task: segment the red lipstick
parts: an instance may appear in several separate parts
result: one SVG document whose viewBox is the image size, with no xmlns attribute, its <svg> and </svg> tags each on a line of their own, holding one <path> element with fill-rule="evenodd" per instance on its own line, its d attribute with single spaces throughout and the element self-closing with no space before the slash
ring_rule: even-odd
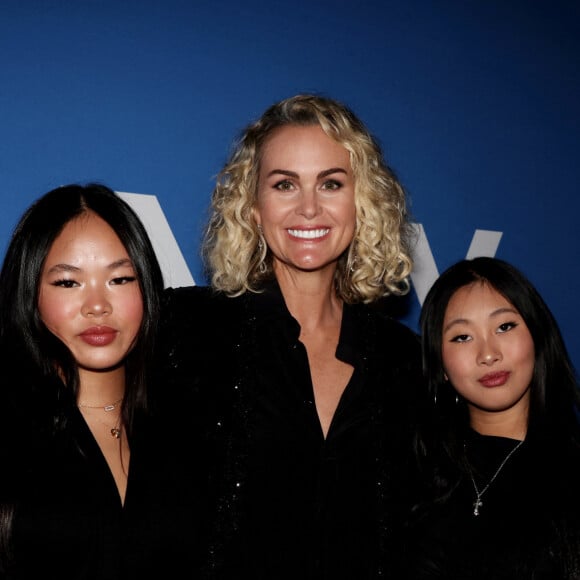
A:
<svg viewBox="0 0 580 580">
<path fill-rule="evenodd" d="M 507 381 L 511 373 L 507 371 L 499 371 L 497 372 L 489 373 L 477 380 L 484 386 L 487 387 L 496 387 L 504 385 Z"/>
<path fill-rule="evenodd" d="M 115 329 L 105 326 L 94 326 L 96 327 L 91 327 L 82 332 L 79 336 L 83 341 L 92 346 L 106 346 L 112 343 L 116 337 L 117 333 Z"/>
</svg>

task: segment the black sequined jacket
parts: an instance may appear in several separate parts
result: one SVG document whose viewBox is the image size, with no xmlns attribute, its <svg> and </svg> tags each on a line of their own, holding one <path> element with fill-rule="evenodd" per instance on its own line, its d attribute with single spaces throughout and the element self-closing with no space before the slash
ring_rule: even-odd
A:
<svg viewBox="0 0 580 580">
<path fill-rule="evenodd" d="M 274 283 L 259 294 L 249 293 L 233 299 L 203 287 L 168 289 L 165 295 L 165 311 L 158 366 L 165 388 L 159 393 L 158 408 L 167 410 L 183 430 L 178 437 L 186 458 L 192 441 L 198 451 L 188 455 L 193 467 L 208 474 L 207 509 L 199 516 L 206 527 L 206 563 L 199 577 L 226 579 L 249 578 L 256 580 L 310 579 L 357 580 L 389 577 L 389 561 L 396 550 L 397 529 L 404 512 L 403 494 L 409 487 L 407 468 L 412 456 L 411 445 L 420 394 L 421 368 L 419 339 L 412 331 L 369 305 L 345 305 L 336 357 L 354 366 L 354 373 L 340 401 L 325 440 L 316 411 L 306 351 L 299 339 L 300 327 L 288 311 L 278 286 Z"/>
</svg>

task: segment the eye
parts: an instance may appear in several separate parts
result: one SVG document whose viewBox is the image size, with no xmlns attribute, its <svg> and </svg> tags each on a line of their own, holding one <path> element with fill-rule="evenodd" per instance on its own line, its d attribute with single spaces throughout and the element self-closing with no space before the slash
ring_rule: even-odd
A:
<svg viewBox="0 0 580 580">
<path fill-rule="evenodd" d="M 514 322 L 505 322 L 498 327 L 498 332 L 500 333 L 504 333 L 518 326 L 518 323 Z"/>
<path fill-rule="evenodd" d="M 61 279 L 50 282 L 52 283 L 50 284 L 56 287 L 69 288 L 74 288 L 72 287 L 78 286 L 78 284 L 75 280 L 69 279 Z"/>
<path fill-rule="evenodd" d="M 111 284 L 114 285 L 124 285 L 136 281 L 136 277 L 134 276 L 124 276 L 122 277 L 117 277 L 111 280 Z"/>
<path fill-rule="evenodd" d="M 450 339 L 450 342 L 462 343 L 471 340 L 470 336 L 466 334 L 461 334 L 455 336 Z"/>
<path fill-rule="evenodd" d="M 281 191 L 290 191 L 293 189 L 293 185 L 291 181 L 285 179 L 274 184 L 274 189 Z"/>
<path fill-rule="evenodd" d="M 326 190 L 330 190 L 332 191 L 340 189 L 342 187 L 342 183 L 339 181 L 332 179 L 325 181 L 322 186 L 322 189 Z"/>
</svg>

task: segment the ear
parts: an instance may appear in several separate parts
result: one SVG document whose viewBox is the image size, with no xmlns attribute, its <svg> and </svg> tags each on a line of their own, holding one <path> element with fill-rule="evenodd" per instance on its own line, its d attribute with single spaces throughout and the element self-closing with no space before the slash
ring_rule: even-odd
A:
<svg viewBox="0 0 580 580">
<path fill-rule="evenodd" d="M 251 214 L 255 222 L 258 226 L 261 226 L 261 216 L 259 211 L 257 207 L 253 207 L 251 211 Z"/>
</svg>

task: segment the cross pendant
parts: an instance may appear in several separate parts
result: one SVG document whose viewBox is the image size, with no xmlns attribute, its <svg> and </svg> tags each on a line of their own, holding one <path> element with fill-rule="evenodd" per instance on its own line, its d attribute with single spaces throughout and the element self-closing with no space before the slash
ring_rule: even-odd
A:
<svg viewBox="0 0 580 580">
<path fill-rule="evenodd" d="M 483 504 L 480 498 L 478 497 L 475 501 L 473 505 L 474 509 L 473 514 L 474 516 L 478 516 L 479 514 L 479 509 Z"/>
</svg>

